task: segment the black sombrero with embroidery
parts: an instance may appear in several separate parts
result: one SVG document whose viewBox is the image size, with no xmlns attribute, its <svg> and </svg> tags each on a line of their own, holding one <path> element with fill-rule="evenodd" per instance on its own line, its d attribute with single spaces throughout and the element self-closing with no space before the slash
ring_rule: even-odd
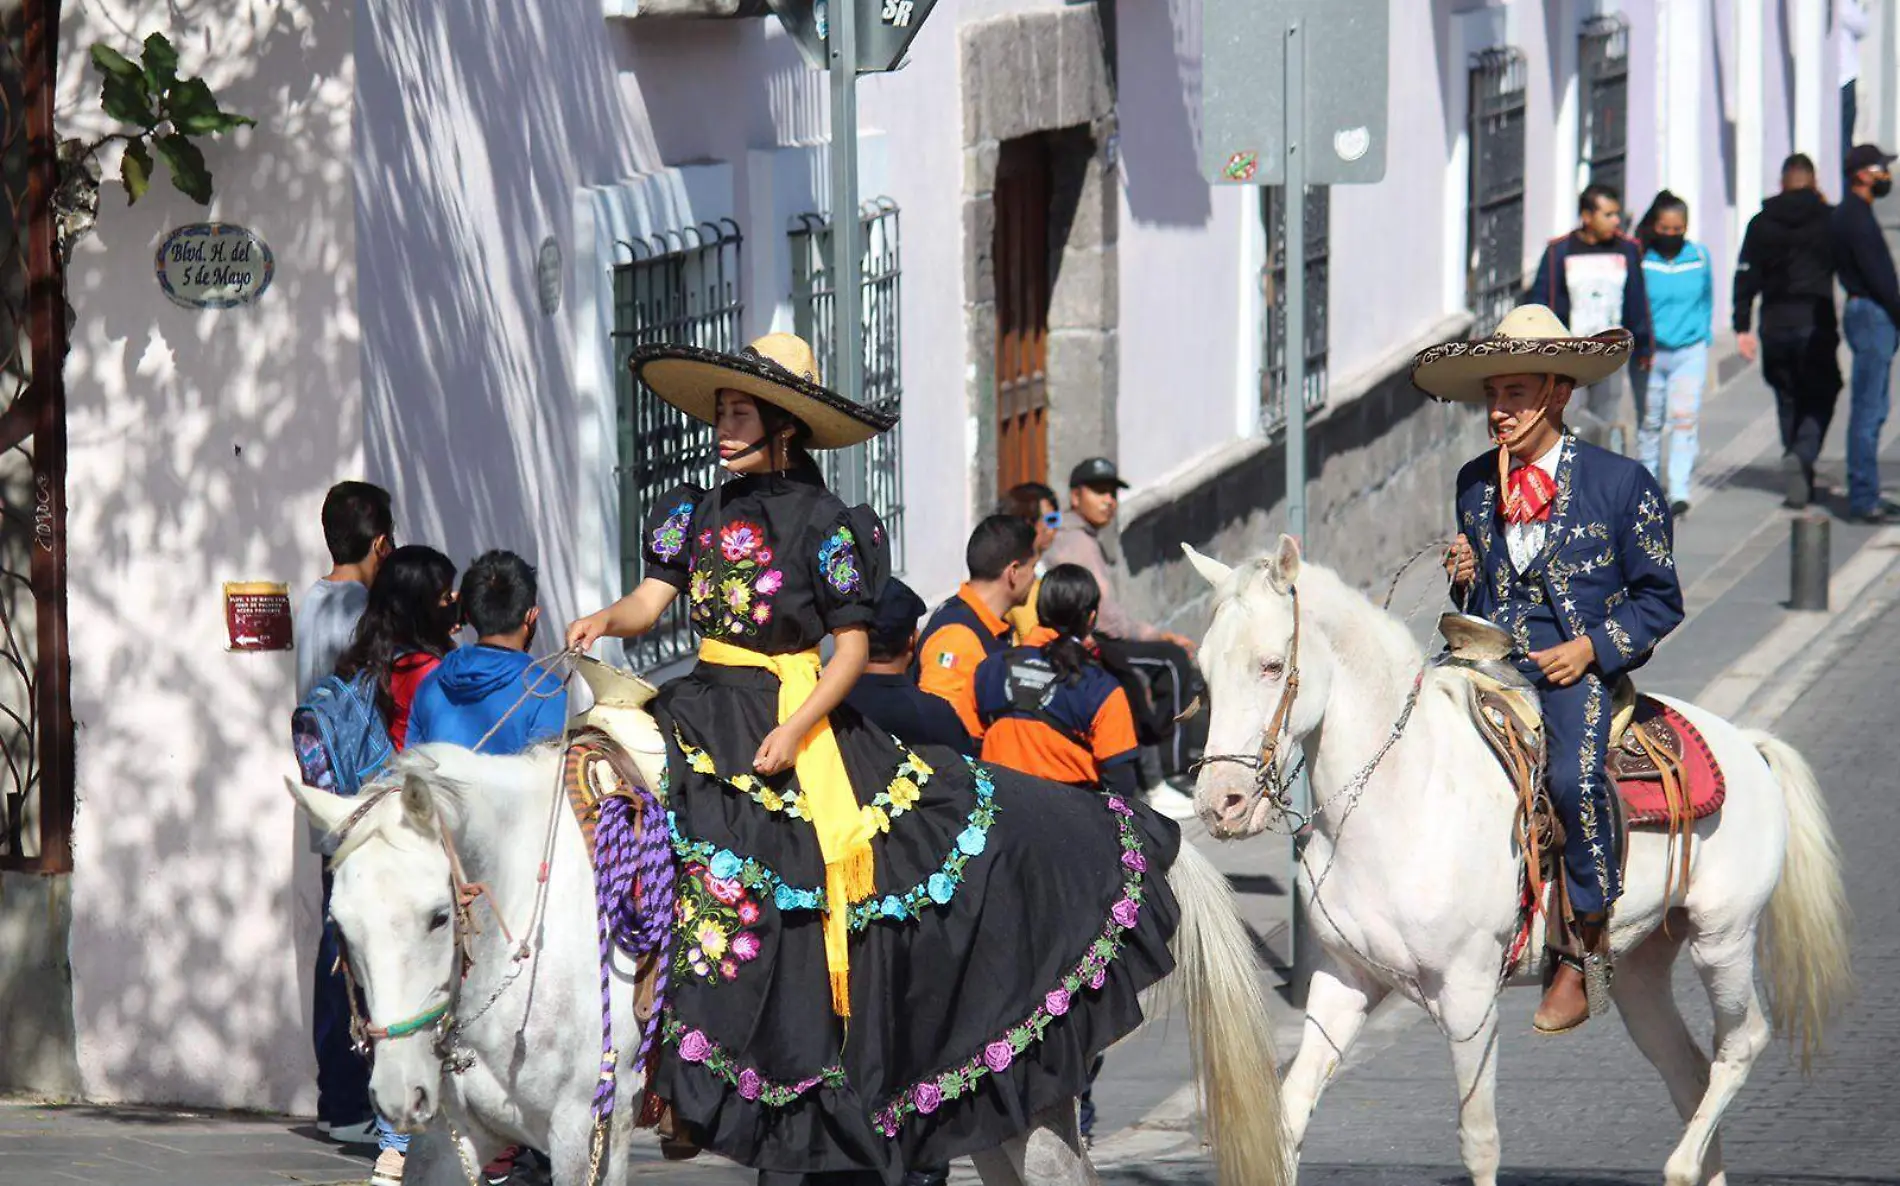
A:
<svg viewBox="0 0 1900 1186">
<path fill-rule="evenodd" d="M 717 392 L 732 389 L 769 403 L 795 416 L 811 429 L 809 448 L 834 449 L 855 445 L 892 428 L 898 422 L 895 414 L 866 408 L 821 385 L 815 356 L 809 344 L 793 334 L 775 333 L 764 336 L 736 354 L 683 345 L 654 345 L 635 348 L 630 364 L 637 379 L 646 384 L 660 398 L 692 418 L 708 424 L 716 423 Z"/>
</svg>

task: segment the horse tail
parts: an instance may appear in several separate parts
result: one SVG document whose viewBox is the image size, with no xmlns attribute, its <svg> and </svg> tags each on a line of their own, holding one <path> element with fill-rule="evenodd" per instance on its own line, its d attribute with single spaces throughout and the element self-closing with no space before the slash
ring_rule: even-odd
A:
<svg viewBox="0 0 1900 1186">
<path fill-rule="evenodd" d="M 1196 1084 L 1208 1142 L 1214 1151 L 1219 1186 L 1289 1186 L 1289 1162 L 1270 1021 L 1252 939 L 1237 912 L 1232 888 L 1205 855 L 1184 841 L 1168 878 L 1181 909 L 1181 922 L 1173 946 L 1178 968 L 1163 984 L 1166 997 L 1184 1004 Z"/>
<path fill-rule="evenodd" d="M 1799 1051 L 1804 1075 L 1822 1048 L 1826 1023 L 1854 993 L 1849 936 L 1849 911 L 1840 870 L 1841 856 L 1817 780 L 1807 761 L 1792 746 L 1764 732 L 1749 731 L 1746 735 L 1769 766 L 1782 791 L 1788 815 L 1788 846 L 1780 877 L 1768 904 L 1762 942 L 1771 1016 L 1776 1031 Z"/>
</svg>

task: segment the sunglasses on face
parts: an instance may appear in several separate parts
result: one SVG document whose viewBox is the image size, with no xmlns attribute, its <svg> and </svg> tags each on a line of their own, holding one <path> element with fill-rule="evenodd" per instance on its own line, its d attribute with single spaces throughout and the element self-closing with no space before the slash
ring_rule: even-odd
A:
<svg viewBox="0 0 1900 1186">
<path fill-rule="evenodd" d="M 1041 515 L 1040 520 L 1042 525 L 1052 529 L 1057 529 L 1061 527 L 1061 512 L 1049 512 Z"/>
</svg>

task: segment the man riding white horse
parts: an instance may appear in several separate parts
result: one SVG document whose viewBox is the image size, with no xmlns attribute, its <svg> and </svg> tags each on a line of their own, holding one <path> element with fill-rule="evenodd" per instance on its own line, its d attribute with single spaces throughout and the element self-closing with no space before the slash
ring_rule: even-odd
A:
<svg viewBox="0 0 1900 1186">
<path fill-rule="evenodd" d="M 1606 775 L 1613 681 L 1641 665 L 1683 617 L 1683 597 L 1671 552 L 1672 516 L 1657 482 L 1639 463 L 1587 443 L 1566 431 L 1562 416 L 1574 389 L 1603 381 L 1629 361 L 1632 339 L 1624 329 L 1579 339 L 1544 305 L 1524 305 L 1507 315 L 1490 338 L 1446 343 L 1423 351 L 1414 361 L 1413 382 L 1436 398 L 1485 405 L 1498 450 L 1469 462 L 1458 475 L 1455 507 L 1460 532 L 1445 560 L 1454 598 L 1466 612 L 1491 620 L 1512 634 L 1518 668 L 1539 688 L 1545 725 L 1548 790 L 1563 830 L 1563 867 L 1575 934 L 1563 936 L 1554 920 L 1549 931 L 1555 969 L 1533 1023 L 1540 1032 L 1559 1033 L 1578 1027 L 1591 1016 L 1583 960 L 1607 955 L 1604 924 L 1622 888 L 1621 827 L 1614 788 Z"/>
</svg>

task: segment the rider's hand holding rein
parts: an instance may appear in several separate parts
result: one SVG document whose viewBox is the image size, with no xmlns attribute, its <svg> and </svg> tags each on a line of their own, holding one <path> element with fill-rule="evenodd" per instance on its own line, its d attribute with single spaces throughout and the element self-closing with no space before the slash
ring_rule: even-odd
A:
<svg viewBox="0 0 1900 1186">
<path fill-rule="evenodd" d="M 570 624 L 566 637 L 568 647 L 585 653 L 602 637 L 630 638 L 642 635 L 652 628 L 679 592 L 672 584 L 649 577 L 632 592 L 606 608 Z"/>
<path fill-rule="evenodd" d="M 1460 534 L 1453 541 L 1446 555 L 1445 568 L 1448 576 L 1453 584 L 1460 587 L 1468 585 L 1475 579 L 1477 572 L 1475 553 L 1466 535 Z"/>
</svg>

